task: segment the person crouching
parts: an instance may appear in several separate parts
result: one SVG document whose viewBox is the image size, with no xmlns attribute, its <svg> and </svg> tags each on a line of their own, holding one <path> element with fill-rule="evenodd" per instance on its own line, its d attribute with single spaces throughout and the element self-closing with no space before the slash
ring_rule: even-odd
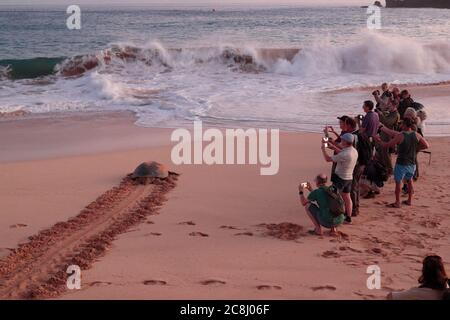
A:
<svg viewBox="0 0 450 320">
<path fill-rule="evenodd" d="M 300 200 L 307 214 L 315 226 L 315 229 L 310 231 L 311 234 L 322 235 L 322 227 L 330 229 L 330 235 L 333 235 L 337 234 L 337 227 L 344 222 L 344 215 L 335 216 L 330 212 L 329 203 L 327 192 L 327 185 L 328 177 L 324 174 L 319 174 L 315 179 L 316 189 L 314 190 L 309 182 L 305 184 L 299 184 L 299 190 Z M 311 191 L 306 199 L 304 194 L 306 190 Z"/>
</svg>

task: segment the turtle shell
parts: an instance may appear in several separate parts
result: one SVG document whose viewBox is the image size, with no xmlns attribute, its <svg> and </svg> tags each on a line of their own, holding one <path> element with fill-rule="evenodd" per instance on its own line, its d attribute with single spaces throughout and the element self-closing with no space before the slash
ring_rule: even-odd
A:
<svg viewBox="0 0 450 320">
<path fill-rule="evenodd" d="M 133 171 L 132 178 L 154 177 L 163 179 L 168 177 L 169 173 L 165 166 L 159 163 L 155 162 L 145 162 L 141 164 Z"/>
</svg>

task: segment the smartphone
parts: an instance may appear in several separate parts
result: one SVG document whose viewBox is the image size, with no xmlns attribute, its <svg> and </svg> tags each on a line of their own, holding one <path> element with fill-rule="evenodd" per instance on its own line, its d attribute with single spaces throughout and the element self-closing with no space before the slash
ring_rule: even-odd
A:
<svg viewBox="0 0 450 320">
<path fill-rule="evenodd" d="M 328 143 L 329 139 L 330 138 L 327 137 L 323 138 L 323 140 L 325 148 L 328 148 Z"/>
<path fill-rule="evenodd" d="M 308 183 L 307 182 L 303 182 L 302 184 L 301 182 L 301 185 L 303 188 L 307 188 L 308 187 Z"/>
</svg>

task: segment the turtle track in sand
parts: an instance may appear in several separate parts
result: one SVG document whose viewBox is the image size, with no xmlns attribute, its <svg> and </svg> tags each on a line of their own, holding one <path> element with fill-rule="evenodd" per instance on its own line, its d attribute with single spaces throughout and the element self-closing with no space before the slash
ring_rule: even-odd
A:
<svg viewBox="0 0 450 320">
<path fill-rule="evenodd" d="M 66 289 L 66 283 L 68 275 L 66 271 L 69 265 L 77 265 L 83 270 L 89 269 L 93 262 L 104 254 L 116 236 L 126 231 L 132 226 L 143 222 L 147 216 L 156 214 L 163 203 L 166 199 L 165 195 L 176 186 L 177 174 L 170 174 L 168 178 L 164 180 L 155 179 L 152 184 L 144 185 L 137 184 L 131 180 L 130 176 L 125 177 L 119 185 L 107 191 L 86 207 L 76 216 L 65 222 L 59 222 L 35 235 L 29 237 L 29 241 L 20 245 L 7 256 L 0 260 L 0 299 L 38 299 L 55 297 L 63 293 Z"/>
</svg>

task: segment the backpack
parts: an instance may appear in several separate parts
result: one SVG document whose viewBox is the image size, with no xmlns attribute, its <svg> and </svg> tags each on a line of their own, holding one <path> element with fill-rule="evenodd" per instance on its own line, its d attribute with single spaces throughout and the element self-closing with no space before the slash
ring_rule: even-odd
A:
<svg viewBox="0 0 450 320">
<path fill-rule="evenodd" d="M 337 217 L 343 214 L 345 214 L 345 204 L 343 199 L 340 193 L 336 187 L 334 186 L 329 186 L 331 187 L 324 188 L 325 192 L 326 193 L 328 202 L 329 210 L 332 216 Z"/>
<path fill-rule="evenodd" d="M 367 165 L 371 159 L 373 154 L 373 148 L 371 143 L 369 139 L 359 133 L 357 133 L 357 138 L 356 149 L 358 152 L 358 163 L 361 165 Z"/>
<path fill-rule="evenodd" d="M 417 111 L 423 110 L 424 109 L 424 105 L 420 103 L 416 102 L 413 102 L 411 107 Z"/>
</svg>

